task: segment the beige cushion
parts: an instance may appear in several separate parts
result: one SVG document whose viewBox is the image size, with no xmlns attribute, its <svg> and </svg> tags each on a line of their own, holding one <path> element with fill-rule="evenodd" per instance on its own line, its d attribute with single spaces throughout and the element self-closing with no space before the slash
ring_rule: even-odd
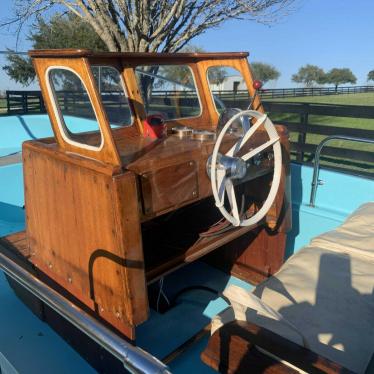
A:
<svg viewBox="0 0 374 374">
<path fill-rule="evenodd" d="M 349 216 L 343 224 L 334 230 L 321 235 L 311 241 L 311 245 L 343 253 L 355 254 L 374 258 L 374 202 L 370 203 L 367 203 L 358 208 L 353 214 Z"/>
<path fill-rule="evenodd" d="M 237 286 L 230 286 L 224 293 L 230 300 L 232 306 L 213 319 L 212 331 L 232 320 L 247 320 L 272 331 L 300 345 L 305 345 L 313 351 L 332 360 L 357 373 L 364 373 L 374 351 L 374 265 L 373 228 L 374 202 L 361 207 L 339 228 L 312 241 L 310 246 L 303 248 L 286 262 L 278 273 L 258 286 L 253 292 L 260 300 Z"/>
</svg>

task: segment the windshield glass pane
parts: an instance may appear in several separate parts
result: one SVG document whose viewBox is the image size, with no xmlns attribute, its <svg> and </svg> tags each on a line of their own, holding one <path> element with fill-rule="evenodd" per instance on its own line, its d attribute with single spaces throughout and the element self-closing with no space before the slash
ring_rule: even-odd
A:
<svg viewBox="0 0 374 374">
<path fill-rule="evenodd" d="M 165 120 L 169 120 L 199 116 L 201 112 L 200 104 L 192 72 L 188 66 L 184 65 L 155 65 L 151 66 L 140 66 L 136 68 L 136 74 L 147 114 L 161 114 Z"/>
<path fill-rule="evenodd" d="M 80 133 L 96 131 L 100 136 L 92 139 L 96 142 L 88 144 L 80 142 L 78 143 L 90 145 L 97 147 L 101 144 L 102 139 L 98 122 L 87 91 L 80 77 L 74 72 L 70 70 L 62 68 L 54 68 L 49 71 L 49 83 L 54 94 L 55 103 L 57 111 L 57 115 L 61 124 L 63 132 L 67 139 L 76 142 L 72 137 Z"/>
<path fill-rule="evenodd" d="M 247 87 L 244 79 L 240 71 L 231 67 L 223 66 L 213 66 L 208 69 L 207 74 L 209 85 L 217 111 L 220 113 L 226 108 L 232 108 L 247 109 L 250 99 Z"/>
<path fill-rule="evenodd" d="M 92 70 L 101 98 L 102 103 L 106 112 L 111 127 L 128 126 L 132 124 L 133 120 L 127 96 L 121 80 L 120 74 L 118 70 L 109 66 L 93 66 Z"/>
</svg>

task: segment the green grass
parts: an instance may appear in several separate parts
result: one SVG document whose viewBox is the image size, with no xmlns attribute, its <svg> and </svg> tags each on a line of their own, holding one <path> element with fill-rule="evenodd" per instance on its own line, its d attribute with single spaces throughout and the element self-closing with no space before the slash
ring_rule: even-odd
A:
<svg viewBox="0 0 374 374">
<path fill-rule="evenodd" d="M 361 94 L 337 95 L 321 96 L 299 97 L 269 100 L 269 101 L 286 102 L 298 102 L 316 104 L 358 105 L 370 105 L 374 106 L 374 93 L 363 93 Z M 314 125 L 320 125 L 345 128 L 353 128 L 370 130 L 374 130 L 374 119 L 368 119 L 328 116 L 310 115 L 308 119 L 308 125 L 312 127 Z M 352 170 L 369 172 L 374 174 L 374 163 L 367 163 L 331 157 L 322 157 L 322 164 L 328 166 L 337 166 Z M 338 140 L 330 142 L 329 146 L 356 150 L 360 150 L 374 152 L 374 145 L 370 144 L 351 142 Z M 270 117 L 274 122 L 281 121 L 300 123 L 300 117 L 298 114 L 277 113 L 270 113 Z M 306 143 L 318 145 L 326 136 L 315 134 L 307 134 Z M 297 143 L 298 137 L 298 132 L 290 132 L 290 140 Z M 310 155 L 306 155 L 306 158 L 310 158 Z"/>
<path fill-rule="evenodd" d="M 7 111 L 7 103 L 5 98 L 0 98 L 0 114 L 6 113 Z"/>
<path fill-rule="evenodd" d="M 264 101 L 294 102 L 311 103 L 333 104 L 342 105 L 353 105 L 374 106 L 374 93 L 358 93 L 356 94 L 340 94 L 336 95 L 314 96 L 295 97 L 272 99 L 264 99 Z"/>
</svg>

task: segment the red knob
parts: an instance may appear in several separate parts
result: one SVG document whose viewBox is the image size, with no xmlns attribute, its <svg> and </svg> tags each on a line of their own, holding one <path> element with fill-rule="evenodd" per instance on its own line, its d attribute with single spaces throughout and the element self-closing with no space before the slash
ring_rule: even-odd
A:
<svg viewBox="0 0 374 374">
<path fill-rule="evenodd" d="M 253 88 L 256 90 L 258 90 L 262 88 L 263 84 L 262 82 L 258 80 L 254 80 L 253 83 Z"/>
</svg>

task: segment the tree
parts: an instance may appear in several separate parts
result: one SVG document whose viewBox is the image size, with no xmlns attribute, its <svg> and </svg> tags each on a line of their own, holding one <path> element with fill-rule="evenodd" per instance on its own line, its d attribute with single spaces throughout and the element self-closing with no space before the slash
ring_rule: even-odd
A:
<svg viewBox="0 0 374 374">
<path fill-rule="evenodd" d="M 374 70 L 373 70 L 369 71 L 369 72 L 367 76 L 367 81 L 374 81 Z"/>
<path fill-rule="evenodd" d="M 357 80 L 357 79 L 349 68 L 333 68 L 327 73 L 326 74 L 324 78 L 324 82 L 327 83 L 334 84 L 335 88 L 336 92 L 337 91 L 338 85 L 348 83 L 355 84 Z"/>
<path fill-rule="evenodd" d="M 10 78 L 21 84 L 25 86 L 29 85 L 35 78 L 35 71 L 31 62 L 30 58 L 26 58 L 16 54 L 11 51 L 9 53 L 6 58 L 7 58 L 8 65 L 4 65 L 3 69 L 7 74 Z"/>
<path fill-rule="evenodd" d="M 255 79 L 259 80 L 264 84 L 271 80 L 275 80 L 279 78 L 280 74 L 280 72 L 273 66 L 272 65 L 260 62 L 253 62 L 251 65 L 252 72 L 254 76 Z"/>
<path fill-rule="evenodd" d="M 92 27 L 74 14 L 61 15 L 56 13 L 48 22 L 39 16 L 32 28 L 32 31 L 27 39 L 31 41 L 33 49 L 66 48 L 86 48 L 99 51 L 107 51 L 106 45 L 92 29 Z M 30 58 L 26 58 L 16 54 L 10 50 L 7 59 L 8 63 L 3 68 L 12 79 L 23 85 L 29 85 L 35 78 L 35 72 Z"/>
<path fill-rule="evenodd" d="M 163 67 L 164 73 L 165 78 L 175 82 L 182 83 L 180 85 L 194 87 L 193 76 L 190 70 L 187 66 L 183 65 L 169 65 Z M 202 48 L 194 45 L 187 45 L 179 52 L 188 53 L 192 52 L 201 53 L 206 51 Z"/>
<path fill-rule="evenodd" d="M 298 73 L 294 74 L 291 79 L 295 82 L 304 84 L 306 87 L 310 87 L 317 83 L 323 83 L 325 74 L 323 70 L 319 67 L 314 65 L 308 64 L 299 68 Z"/>
<path fill-rule="evenodd" d="M 110 51 L 155 52 L 178 52 L 194 38 L 212 28 L 219 26 L 226 21 L 232 19 L 241 19 L 254 20 L 266 23 L 274 22 L 280 16 L 285 14 L 295 0 L 152 0 L 14 0 L 14 6 L 15 12 L 13 17 L 4 21 L 0 26 L 21 25 L 31 18 L 41 14 L 45 14 L 53 8 L 60 10 L 63 9 L 85 21 L 100 37 Z"/>
<path fill-rule="evenodd" d="M 211 67 L 208 71 L 208 75 L 209 83 L 212 85 L 220 86 L 225 80 L 227 76 L 227 72 L 225 68 L 224 67 L 214 66 L 215 67 Z"/>
</svg>

